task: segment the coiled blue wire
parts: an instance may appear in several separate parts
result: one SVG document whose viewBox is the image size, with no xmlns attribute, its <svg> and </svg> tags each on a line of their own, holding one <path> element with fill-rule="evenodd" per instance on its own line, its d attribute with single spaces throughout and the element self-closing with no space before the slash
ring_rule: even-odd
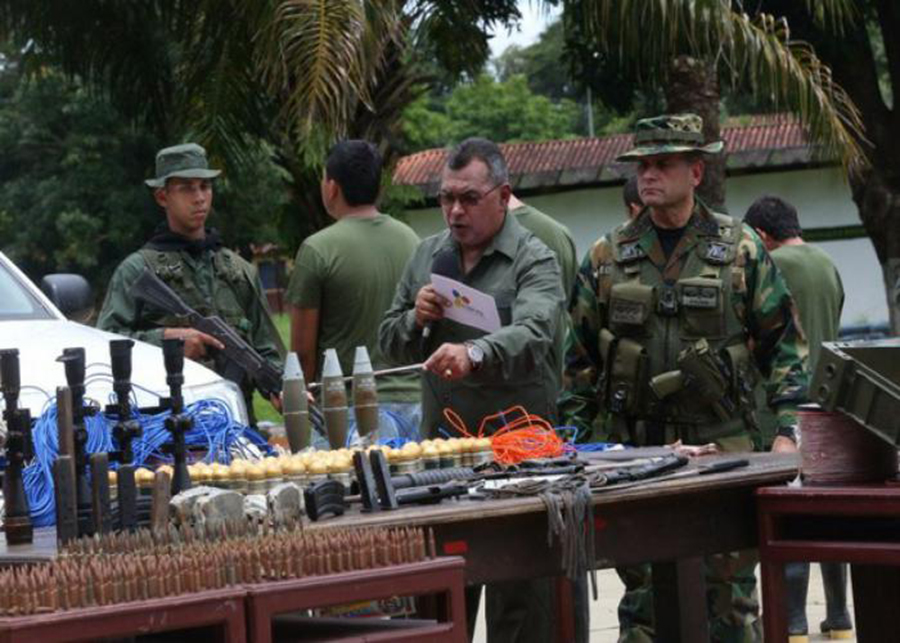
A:
<svg viewBox="0 0 900 643">
<path fill-rule="evenodd" d="M 204 462 L 230 463 L 232 450 L 243 450 L 242 438 L 266 454 L 271 453 L 271 449 L 262 435 L 236 421 L 225 403 L 217 399 L 205 399 L 186 405 L 185 412 L 193 421 L 193 427 L 184 435 L 187 447 L 199 447 L 206 451 Z M 50 403 L 33 426 L 34 460 L 24 469 L 23 478 L 33 524 L 38 527 L 52 525 L 56 522 L 52 466 L 59 452 L 56 404 Z M 135 408 L 133 416 L 142 426 L 142 436 L 132 443 L 135 465 L 139 466 L 151 461 L 171 461 L 173 457 L 163 452 L 163 446 L 171 442 L 171 435 L 164 426 L 168 411 L 150 415 L 139 413 Z M 112 430 L 117 422 L 116 418 L 97 413 L 83 418 L 88 435 L 86 453 L 115 451 L 117 447 L 112 437 Z M 118 463 L 110 462 L 110 468 L 118 468 Z"/>
</svg>

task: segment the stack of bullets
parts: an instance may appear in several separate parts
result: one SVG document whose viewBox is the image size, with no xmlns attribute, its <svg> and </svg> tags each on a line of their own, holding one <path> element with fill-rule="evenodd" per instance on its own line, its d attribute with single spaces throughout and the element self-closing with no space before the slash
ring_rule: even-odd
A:
<svg viewBox="0 0 900 643">
<path fill-rule="evenodd" d="M 171 529 L 158 535 L 142 529 L 134 533 L 86 537 L 72 542 L 59 559 L 49 563 L 0 571 L 0 616 L 20 616 L 154 599 L 237 586 L 363 570 L 423 561 L 436 557 L 434 535 L 417 528 L 330 529 L 313 532 L 300 531 L 295 525 L 279 530 L 253 531 L 244 523 L 236 524 L 210 535 L 200 528 Z"/>
</svg>

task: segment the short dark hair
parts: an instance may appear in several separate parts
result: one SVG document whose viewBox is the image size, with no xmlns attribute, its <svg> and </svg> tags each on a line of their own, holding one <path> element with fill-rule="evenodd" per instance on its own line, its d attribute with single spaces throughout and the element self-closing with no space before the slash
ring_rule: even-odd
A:
<svg viewBox="0 0 900 643">
<path fill-rule="evenodd" d="M 463 169 L 474 160 L 480 160 L 487 166 L 489 178 L 496 185 L 507 183 L 509 179 L 507 164 L 502 152 L 497 144 L 487 139 L 479 137 L 471 137 L 463 141 L 451 150 L 446 162 L 446 168 L 455 171 Z"/>
<path fill-rule="evenodd" d="M 341 188 L 344 198 L 348 205 L 355 206 L 374 204 L 378 199 L 382 174 L 382 157 L 375 145 L 363 140 L 345 140 L 337 143 L 330 149 L 325 166 L 326 177 L 336 182 Z"/>
<path fill-rule="evenodd" d="M 803 237 L 796 209 L 791 204 L 776 196 L 767 195 L 757 199 L 749 208 L 744 217 L 744 223 L 756 229 L 761 230 L 778 242 L 795 237 Z"/>
<path fill-rule="evenodd" d="M 623 200 L 626 207 L 633 205 L 637 205 L 643 207 L 643 202 L 639 194 L 637 177 L 633 174 L 626 182 L 623 188 Z"/>
</svg>

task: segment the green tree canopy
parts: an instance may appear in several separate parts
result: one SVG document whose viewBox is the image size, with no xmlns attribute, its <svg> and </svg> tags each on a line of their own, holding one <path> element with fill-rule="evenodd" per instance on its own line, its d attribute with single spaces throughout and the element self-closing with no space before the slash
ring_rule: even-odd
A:
<svg viewBox="0 0 900 643">
<path fill-rule="evenodd" d="M 141 246 L 163 216 L 142 181 L 153 173 L 155 151 L 165 144 L 148 131 L 136 128 L 107 99 L 47 68 L 39 76 L 21 77 L 15 68 L 0 73 L 0 143 L 4 152 L 0 157 L 0 248 L 34 278 L 50 272 L 76 271 L 88 277 L 100 295 L 112 270 L 123 256 Z M 217 181 L 212 225 L 222 228 L 228 242 L 246 252 L 250 242 L 278 241 L 278 225 L 285 215 L 286 195 L 278 172 L 262 145 L 255 143 L 257 158 L 249 173 L 227 174 Z"/>
<path fill-rule="evenodd" d="M 531 92 L 525 75 L 514 75 L 504 81 L 498 81 L 487 74 L 482 74 L 472 82 L 458 85 L 443 103 L 427 97 L 421 98 L 404 112 L 403 129 L 411 151 L 455 143 L 471 136 L 480 136 L 499 142 L 537 141 L 570 138 L 576 136 L 580 107 L 573 101 L 565 98 L 555 102 L 549 98 Z"/>
</svg>

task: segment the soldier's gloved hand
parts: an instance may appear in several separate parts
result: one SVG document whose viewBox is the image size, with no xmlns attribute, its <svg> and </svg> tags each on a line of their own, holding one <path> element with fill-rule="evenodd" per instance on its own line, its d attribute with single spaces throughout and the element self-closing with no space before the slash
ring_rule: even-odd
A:
<svg viewBox="0 0 900 643">
<path fill-rule="evenodd" d="M 456 380 L 467 376 L 472 370 L 472 364 L 468 354 L 467 347 L 463 344 L 444 343 L 432 354 L 424 364 L 423 368 L 449 380 Z"/>
<path fill-rule="evenodd" d="M 184 340 L 184 356 L 190 359 L 198 359 L 207 356 L 207 347 L 219 349 L 223 349 L 224 345 L 214 337 L 205 333 L 199 331 L 192 328 L 166 328 L 163 335 L 165 339 L 171 339 L 176 338 Z"/>
<path fill-rule="evenodd" d="M 438 294 L 430 284 L 422 287 L 417 294 L 415 302 L 415 316 L 417 325 L 422 328 L 428 323 L 442 319 L 444 315 L 444 308 L 450 306 L 452 302 L 449 302 Z"/>
</svg>

